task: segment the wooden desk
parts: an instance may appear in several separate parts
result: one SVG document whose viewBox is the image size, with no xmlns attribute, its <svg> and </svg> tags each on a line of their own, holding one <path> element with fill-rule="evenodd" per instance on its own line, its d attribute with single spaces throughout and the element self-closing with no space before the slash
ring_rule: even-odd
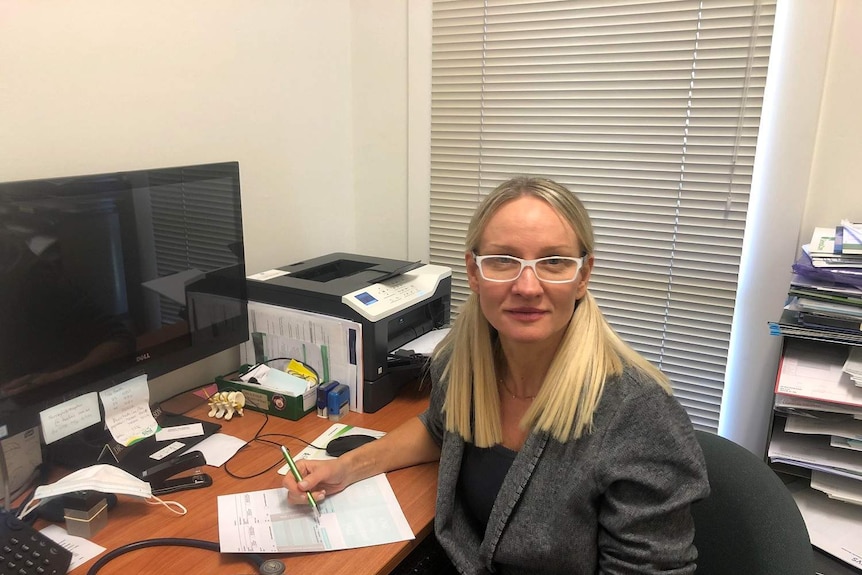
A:
<svg viewBox="0 0 862 575">
<path fill-rule="evenodd" d="M 111 550 L 127 543 L 159 537 L 178 537 L 218 542 L 217 495 L 246 492 L 281 486 L 282 476 L 275 471 L 283 462 L 279 447 L 261 442 L 253 442 L 238 453 L 226 466 L 235 474 L 243 476 L 253 475 L 277 463 L 277 467 L 256 478 L 241 480 L 229 476 L 223 468 L 208 467 L 204 470 L 213 477 L 214 484 L 208 488 L 181 492 L 162 497 L 180 502 L 189 510 L 186 516 L 178 516 L 162 506 L 153 506 L 139 499 L 121 496 L 119 505 L 109 512 L 107 526 L 93 537 L 94 542 Z M 387 476 L 414 534 L 415 540 L 355 549 L 314 553 L 266 555 L 284 560 L 287 574 L 319 573 L 325 575 L 388 574 L 430 531 L 435 509 L 437 464 L 432 463 L 390 472 Z M 224 554 L 184 547 L 157 547 L 132 552 L 112 560 L 99 571 L 99 575 L 198 573 L 233 575 L 258 573 L 256 569 L 240 555 Z M 340 422 L 389 432 L 405 420 L 424 411 L 428 403 L 427 392 L 421 392 L 407 385 L 395 400 L 374 414 L 349 413 Z M 311 442 L 333 423 L 312 413 L 296 422 L 271 416 L 260 434 L 290 434 Z M 223 432 L 249 441 L 264 422 L 264 414 L 246 409 L 245 415 L 222 423 Z M 267 438 L 283 444 L 296 454 L 306 445 L 295 439 L 274 435 Z M 72 575 L 85 575 L 97 558 L 72 571 Z M 205 419 L 208 408 L 201 406 L 189 412 L 190 416 Z"/>
</svg>

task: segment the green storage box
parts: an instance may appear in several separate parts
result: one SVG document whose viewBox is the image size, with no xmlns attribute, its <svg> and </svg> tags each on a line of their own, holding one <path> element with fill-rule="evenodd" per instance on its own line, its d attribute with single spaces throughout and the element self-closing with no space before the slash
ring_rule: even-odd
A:
<svg viewBox="0 0 862 575">
<path fill-rule="evenodd" d="M 245 407 L 272 415 L 291 420 L 298 420 L 312 411 L 316 409 L 316 400 L 317 388 L 315 387 L 307 391 L 301 396 L 294 396 L 271 390 L 257 384 L 253 384 L 221 377 L 216 377 L 216 383 L 219 391 L 241 391 L 245 397 Z"/>
</svg>

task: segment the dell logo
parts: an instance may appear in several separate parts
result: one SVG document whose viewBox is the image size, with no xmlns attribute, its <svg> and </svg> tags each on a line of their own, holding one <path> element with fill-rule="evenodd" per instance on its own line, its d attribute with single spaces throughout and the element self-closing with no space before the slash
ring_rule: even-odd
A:
<svg viewBox="0 0 862 575">
<path fill-rule="evenodd" d="M 139 362 L 150 359 L 150 353 L 143 353 L 145 354 L 138 355 L 135 362 Z"/>
</svg>

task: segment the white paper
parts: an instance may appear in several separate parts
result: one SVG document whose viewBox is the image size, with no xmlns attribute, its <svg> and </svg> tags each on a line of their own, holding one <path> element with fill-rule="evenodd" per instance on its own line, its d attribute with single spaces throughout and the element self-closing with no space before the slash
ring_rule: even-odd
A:
<svg viewBox="0 0 862 575">
<path fill-rule="evenodd" d="M 199 451 L 204 455 L 207 465 L 216 467 L 220 467 L 234 455 L 247 442 L 239 438 L 221 433 L 215 433 L 188 449 L 188 451 Z"/>
<path fill-rule="evenodd" d="M 240 349 L 242 362 L 249 364 L 256 364 L 268 359 L 283 357 L 295 358 L 309 365 L 316 370 L 322 382 L 337 381 L 348 386 L 350 390 L 350 410 L 362 412 L 362 327 L 359 323 L 335 317 L 250 301 L 248 305 L 250 339 Z"/>
<path fill-rule="evenodd" d="M 314 384 L 306 380 L 280 370 L 271 368 L 267 365 L 261 363 L 239 377 L 241 380 L 249 384 L 252 378 L 263 388 L 272 391 L 295 397 L 304 395 Z"/>
<path fill-rule="evenodd" d="M 835 254 L 835 227 L 815 227 L 812 234 L 812 238 L 810 244 L 810 255 L 816 255 L 831 256 Z"/>
<path fill-rule="evenodd" d="M 862 565 L 862 507 L 831 499 L 816 490 L 804 489 L 792 493 L 805 521 L 813 545 L 844 561 L 857 567 Z"/>
<path fill-rule="evenodd" d="M 160 429 L 155 435 L 155 438 L 157 442 L 169 441 L 191 437 L 196 437 L 204 434 L 202 423 L 192 423 L 190 424 L 178 425 Z"/>
<path fill-rule="evenodd" d="M 288 271 L 277 269 L 268 270 L 247 276 L 248 280 L 249 279 L 260 281 L 267 281 L 274 278 L 279 277 L 286 275 L 290 275 Z"/>
<path fill-rule="evenodd" d="M 826 435 L 844 437 L 850 439 L 862 439 L 862 422 L 849 416 L 816 418 L 797 415 L 789 415 L 785 422 L 785 431 L 790 433 L 813 434 Z"/>
<path fill-rule="evenodd" d="M 106 424 L 116 442 L 127 447 L 138 440 L 155 434 L 159 427 L 153 416 L 149 406 L 149 391 L 146 375 L 142 375 L 99 393 L 105 412 Z"/>
<path fill-rule="evenodd" d="M 325 449 L 329 442 L 337 437 L 356 435 L 367 435 L 379 438 L 384 436 L 385 432 L 338 423 L 331 426 L 322 434 L 315 439 L 312 444 L 306 447 L 295 456 L 293 460 L 308 459 L 323 460 L 336 458 L 327 454 Z M 284 475 L 289 471 L 289 466 L 285 463 L 278 471 L 279 474 Z"/>
<path fill-rule="evenodd" d="M 42 462 L 40 440 L 37 426 L 1 440 L 0 445 L 5 459 L 8 478 L 9 493 L 13 494 L 26 485 L 31 479 L 36 469 Z M 4 497 L 5 490 L 2 475 L 0 475 L 0 498 Z"/>
<path fill-rule="evenodd" d="M 827 494 L 830 498 L 858 505 L 862 505 L 862 481 L 855 479 L 836 475 L 820 471 L 812 471 L 810 482 L 810 487 Z"/>
<path fill-rule="evenodd" d="M 857 406 L 862 406 L 862 389 L 856 386 L 848 374 L 843 371 L 843 366 L 848 355 L 847 350 L 841 346 L 827 345 L 817 345 L 810 342 L 800 342 L 791 339 L 785 347 L 781 361 L 775 389 L 776 393 Z"/>
<path fill-rule="evenodd" d="M 68 534 L 66 530 L 58 525 L 50 525 L 39 531 L 43 534 L 62 547 L 72 552 L 73 556 L 68 572 L 72 571 L 79 566 L 104 552 L 105 548 L 85 538 L 71 535 Z"/>
<path fill-rule="evenodd" d="M 219 539 L 221 552 L 283 553 L 325 551 L 369 546 L 413 539 L 414 536 L 385 475 L 380 474 L 351 485 L 342 492 L 328 497 L 318 504 L 322 515 L 318 523 L 310 506 L 292 505 L 287 502 L 287 491 L 282 488 L 229 495 L 218 496 Z"/>
<path fill-rule="evenodd" d="M 99 407 L 97 392 L 92 392 L 74 398 L 70 400 L 40 412 L 40 418 L 43 434 L 46 444 L 49 444 L 102 421 Z"/>
<path fill-rule="evenodd" d="M 843 367 L 843 371 L 853 376 L 859 377 L 862 373 L 862 347 L 855 346 L 850 349 L 850 351 Z"/>
<path fill-rule="evenodd" d="M 185 448 L 186 444 L 178 441 L 174 441 L 149 455 L 149 458 L 156 461 L 160 461 Z"/>
<path fill-rule="evenodd" d="M 441 328 L 429 332 L 403 345 L 399 350 L 409 350 L 416 354 L 426 356 L 430 356 L 436 347 L 449 332 L 451 328 Z"/>
<path fill-rule="evenodd" d="M 786 463 L 810 469 L 815 469 L 829 472 L 849 477 L 862 478 L 862 457 L 853 451 L 831 447 L 829 437 L 816 435 L 806 435 L 786 433 L 776 426 L 773 431 L 768 450 L 768 456 L 771 461 Z"/>
</svg>

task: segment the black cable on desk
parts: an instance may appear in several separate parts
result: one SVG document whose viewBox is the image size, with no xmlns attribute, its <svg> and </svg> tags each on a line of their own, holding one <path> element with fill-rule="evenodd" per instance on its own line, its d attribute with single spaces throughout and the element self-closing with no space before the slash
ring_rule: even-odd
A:
<svg viewBox="0 0 862 575">
<path fill-rule="evenodd" d="M 197 548 L 220 552 L 220 547 L 219 543 L 202 540 L 179 538 L 158 538 L 154 539 L 144 540 L 124 545 L 107 553 L 93 564 L 86 575 L 94 575 L 106 564 L 117 557 L 129 552 L 150 547 L 165 546 L 180 546 Z M 258 568 L 259 575 L 280 575 L 285 573 L 285 567 L 282 561 L 274 559 L 265 560 L 260 554 L 247 553 L 242 555 Z"/>
</svg>

